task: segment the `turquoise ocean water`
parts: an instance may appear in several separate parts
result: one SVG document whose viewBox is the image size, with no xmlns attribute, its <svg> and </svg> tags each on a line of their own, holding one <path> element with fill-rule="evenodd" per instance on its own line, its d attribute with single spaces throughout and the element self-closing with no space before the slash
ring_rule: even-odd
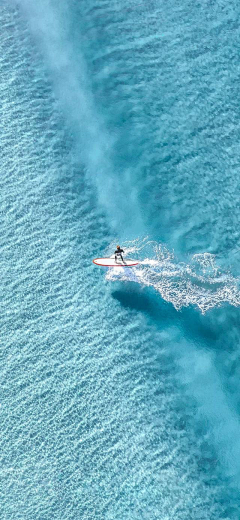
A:
<svg viewBox="0 0 240 520">
<path fill-rule="evenodd" d="M 240 97 L 239 84 L 240 8 L 237 0 L 222 1 L 98 0 L 44 0 L 40 2 L 1 0 L 0 71 L 1 105 L 0 129 L 1 247 L 1 295 L 0 508 L 2 520 L 240 520 L 240 342 L 239 319 L 240 291 L 239 133 Z M 126 248 L 128 255 L 141 261 L 132 271 L 106 271 L 92 265 L 92 258 L 110 254 L 118 242 Z"/>
</svg>

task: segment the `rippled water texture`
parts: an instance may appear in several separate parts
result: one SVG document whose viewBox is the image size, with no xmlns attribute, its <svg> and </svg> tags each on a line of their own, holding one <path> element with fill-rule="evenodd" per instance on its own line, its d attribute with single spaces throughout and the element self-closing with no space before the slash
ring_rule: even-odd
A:
<svg viewBox="0 0 240 520">
<path fill-rule="evenodd" d="M 239 7 L 237 2 L 187 1 L 81 0 L 1 1 L 0 65 L 1 111 L 0 123 L 1 267 L 1 298 L 0 507 L 2 520 L 141 520 L 239 520 L 240 501 L 239 342 L 239 166 L 238 150 L 239 118 Z M 106 271 L 93 265 L 92 258 L 111 253 L 119 241 L 140 264 L 133 270 Z"/>
</svg>

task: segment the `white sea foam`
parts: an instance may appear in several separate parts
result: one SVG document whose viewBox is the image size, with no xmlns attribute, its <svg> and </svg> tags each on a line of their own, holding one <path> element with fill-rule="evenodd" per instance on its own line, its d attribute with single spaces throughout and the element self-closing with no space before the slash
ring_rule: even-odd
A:
<svg viewBox="0 0 240 520">
<path fill-rule="evenodd" d="M 197 306 L 203 314 L 213 307 L 218 307 L 225 303 L 235 306 L 240 306 L 240 301 L 239 280 L 235 278 L 229 273 L 222 272 L 218 266 L 215 256 L 209 253 L 196 254 L 192 256 L 189 263 L 178 262 L 173 253 L 168 250 L 164 245 L 151 241 L 147 237 L 143 240 L 139 239 L 128 243 L 124 250 L 126 254 L 138 257 L 139 263 L 137 267 L 130 269 L 109 269 L 106 275 L 107 280 L 135 281 L 143 286 L 150 286 L 160 293 L 163 299 L 171 303 L 177 310 L 190 305 Z M 146 250 L 148 253 L 148 258 L 142 258 Z M 149 250 L 151 250 L 152 257 L 149 257 Z"/>
</svg>

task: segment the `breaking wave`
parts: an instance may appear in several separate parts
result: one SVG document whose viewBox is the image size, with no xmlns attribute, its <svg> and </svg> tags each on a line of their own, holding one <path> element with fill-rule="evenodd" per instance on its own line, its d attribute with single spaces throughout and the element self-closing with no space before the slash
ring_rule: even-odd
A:
<svg viewBox="0 0 240 520">
<path fill-rule="evenodd" d="M 133 256 L 139 260 L 139 265 L 134 268 L 126 268 L 108 269 L 106 279 L 110 281 L 132 281 L 138 283 L 142 286 L 151 286 L 158 292 L 165 301 L 171 302 L 177 310 L 192 305 L 199 308 L 203 314 L 212 308 L 221 306 L 226 303 L 236 307 L 240 305 L 240 300 L 239 279 L 235 277 L 228 272 L 223 272 L 217 264 L 215 255 L 208 253 L 196 254 L 192 256 L 189 263 L 178 262 L 173 252 L 171 252 L 163 245 L 145 238 L 144 240 L 139 239 L 125 243 L 125 254 Z M 107 255 L 114 248 L 112 243 L 108 250 Z"/>
</svg>

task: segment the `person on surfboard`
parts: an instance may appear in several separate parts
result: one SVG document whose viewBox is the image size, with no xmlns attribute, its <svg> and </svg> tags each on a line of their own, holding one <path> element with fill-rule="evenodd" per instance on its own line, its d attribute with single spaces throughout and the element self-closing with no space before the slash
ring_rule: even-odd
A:
<svg viewBox="0 0 240 520">
<path fill-rule="evenodd" d="M 119 247 L 121 246 L 117 245 L 117 248 L 114 254 L 115 254 L 115 260 L 117 263 L 117 261 L 120 257 L 123 263 L 124 260 L 123 259 L 122 253 L 124 253 L 124 250 Z"/>
</svg>

